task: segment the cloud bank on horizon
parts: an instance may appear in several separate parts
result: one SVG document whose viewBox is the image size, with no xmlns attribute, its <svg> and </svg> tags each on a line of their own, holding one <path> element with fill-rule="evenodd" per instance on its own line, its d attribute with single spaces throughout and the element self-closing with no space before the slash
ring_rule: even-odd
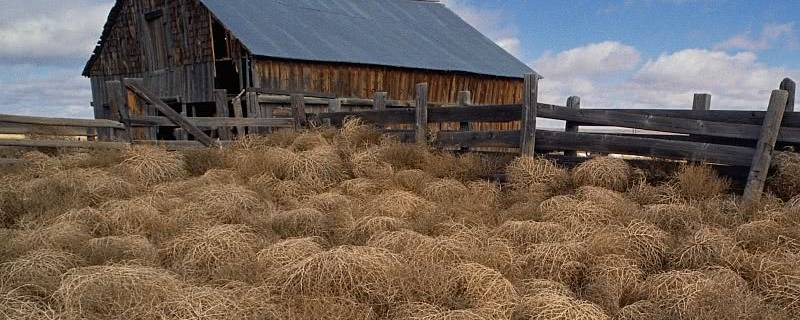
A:
<svg viewBox="0 0 800 320">
<path fill-rule="evenodd" d="M 501 9 L 470 0 L 441 0 L 444 4 L 499 45 L 531 66 L 546 77 L 541 84 L 543 102 L 563 104 L 570 95 L 581 95 L 584 107 L 613 108 L 689 108 L 693 94 L 700 91 L 714 95 L 712 106 L 723 106 L 730 109 L 755 109 L 765 107 L 770 90 L 776 87 L 780 79 L 787 76 L 800 80 L 800 72 L 764 59 L 763 53 L 780 45 L 792 51 L 800 47 L 795 22 L 765 23 L 755 32 L 748 30 L 732 33 L 707 47 L 688 47 L 649 55 L 638 44 L 616 39 L 598 38 L 568 49 L 535 54 L 526 50 L 520 35 L 525 27 L 507 18 L 509 2 Z M 0 68 L 6 72 L 0 73 L 0 113 L 76 117 L 92 117 L 90 81 L 80 75 L 83 66 L 98 39 L 113 1 L 109 0 L 31 0 L 9 3 L 0 12 Z M 548 47 L 548 43 L 535 43 L 539 47 Z M 691 0 L 680 0 L 676 4 L 685 4 Z M 627 5 L 630 0 L 619 0 Z"/>
</svg>

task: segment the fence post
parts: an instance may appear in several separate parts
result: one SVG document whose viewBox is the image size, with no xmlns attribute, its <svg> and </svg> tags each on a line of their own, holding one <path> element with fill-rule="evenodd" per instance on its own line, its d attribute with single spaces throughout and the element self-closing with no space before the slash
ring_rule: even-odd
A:
<svg viewBox="0 0 800 320">
<path fill-rule="evenodd" d="M 467 107 L 472 105 L 472 99 L 470 91 L 458 91 L 457 102 L 458 107 Z M 463 132 L 467 132 L 472 130 L 471 122 L 459 122 L 459 130 Z M 469 152 L 470 148 L 462 146 L 460 150 L 463 152 Z"/>
<path fill-rule="evenodd" d="M 524 97 L 522 115 L 522 123 L 520 133 L 521 137 L 520 147 L 522 156 L 534 156 L 535 152 L 536 116 L 537 118 L 538 98 L 538 81 L 542 78 L 538 74 L 533 73 L 529 74 L 526 74 L 524 80 Z"/>
<path fill-rule="evenodd" d="M 581 101 L 580 97 L 576 96 L 572 96 L 567 99 L 566 107 L 572 109 L 580 109 Z M 579 133 L 579 127 L 577 123 L 573 122 L 567 121 L 565 127 L 565 132 L 572 133 Z M 570 150 L 564 152 L 564 156 L 569 156 L 576 157 L 578 151 Z"/>
<path fill-rule="evenodd" d="M 291 97 L 291 107 L 295 121 L 295 130 L 300 131 L 306 124 L 307 120 L 305 110 L 305 97 L 300 94 L 292 94 Z"/>
<path fill-rule="evenodd" d="M 241 95 L 239 95 L 233 98 L 233 107 L 234 117 L 237 118 L 244 118 L 242 106 Z M 243 137 L 246 135 L 246 131 L 244 126 L 236 126 L 237 134 L 239 138 Z"/>
<path fill-rule="evenodd" d="M 124 124 L 126 130 L 118 132 L 118 139 L 128 142 L 132 142 L 132 136 L 131 123 L 127 103 L 127 91 L 120 81 L 107 81 L 106 83 L 107 93 L 111 103 L 112 117 Z"/>
<path fill-rule="evenodd" d="M 796 84 L 793 80 L 789 78 L 785 78 L 781 83 L 779 89 L 787 91 L 789 95 L 786 110 L 788 112 L 794 112 L 795 101 L 796 95 Z"/>
<path fill-rule="evenodd" d="M 429 88 L 428 83 L 420 83 L 416 85 L 416 103 L 415 134 L 415 140 L 418 145 L 427 145 L 428 123 L 428 94 Z"/>
<path fill-rule="evenodd" d="M 713 97 L 709 94 L 704 94 L 696 93 L 695 95 L 694 93 L 693 104 L 693 111 L 708 111 L 710 110 L 711 102 L 711 97 Z"/>
<path fill-rule="evenodd" d="M 745 208 L 751 208 L 753 204 L 759 201 L 762 194 L 769 168 L 771 164 L 772 156 L 780 129 L 784 113 L 786 109 L 789 95 L 787 91 L 781 90 L 774 90 L 771 95 L 768 109 L 763 124 L 761 135 L 758 141 L 754 157 L 744 193 L 742 202 Z"/>
<path fill-rule="evenodd" d="M 374 93 L 373 106 L 373 111 L 385 111 L 386 109 L 386 100 L 388 93 L 386 92 L 376 92 Z"/>
<path fill-rule="evenodd" d="M 227 90 L 223 89 L 213 91 L 215 92 L 216 113 L 216 117 L 226 118 L 229 117 L 228 103 L 227 98 Z M 218 135 L 220 139 L 226 141 L 231 140 L 231 127 L 218 127 Z"/>
</svg>

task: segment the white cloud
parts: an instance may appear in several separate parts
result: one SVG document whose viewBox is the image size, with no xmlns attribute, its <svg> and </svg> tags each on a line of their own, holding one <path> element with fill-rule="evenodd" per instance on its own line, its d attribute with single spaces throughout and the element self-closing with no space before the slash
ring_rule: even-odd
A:
<svg viewBox="0 0 800 320">
<path fill-rule="evenodd" d="M 614 41 L 595 43 L 561 52 L 556 54 L 546 53 L 533 63 L 535 69 L 545 77 L 566 78 L 577 78 L 590 77 L 634 69 L 639 63 L 641 56 L 638 50 L 633 47 Z"/>
<path fill-rule="evenodd" d="M 715 45 L 713 49 L 720 50 L 736 50 L 761 51 L 769 49 L 775 45 L 778 41 L 783 41 L 786 46 L 793 47 L 797 46 L 797 37 L 794 28 L 794 23 L 787 23 L 783 24 L 768 24 L 764 25 L 762 31 L 757 37 L 753 37 L 752 32 L 748 31 L 731 37 Z"/>
<path fill-rule="evenodd" d="M 4 89 L 0 98 L 0 113 L 6 113 L 28 115 L 74 117 L 88 118 L 93 117 L 93 112 L 90 106 L 91 94 L 89 80 L 81 76 L 74 68 L 48 68 L 45 73 L 39 68 L 32 66 L 20 65 L 5 68 L 11 73 L 18 77 L 0 81 L 0 86 Z M 31 73 L 43 73 L 31 77 Z"/>
<path fill-rule="evenodd" d="M 788 76 L 797 79 L 800 74 L 797 70 L 771 66 L 759 61 L 757 54 L 750 52 L 731 54 L 720 51 L 701 49 L 687 49 L 665 54 L 647 61 L 641 67 L 630 69 L 630 65 L 621 64 L 614 67 L 612 63 L 605 67 L 589 64 L 573 63 L 557 68 L 556 72 L 542 81 L 542 102 L 563 104 L 570 95 L 582 96 L 582 107 L 591 108 L 690 108 L 693 93 L 712 93 L 712 109 L 762 110 L 766 108 L 770 91 L 777 87 L 781 79 Z M 552 55 L 545 55 L 536 62 L 547 61 L 553 57 L 574 57 L 576 52 L 585 51 L 590 45 Z M 562 61 L 572 61 L 566 58 Z"/>
<path fill-rule="evenodd" d="M 464 0 L 441 0 L 442 3 L 457 14 L 468 23 L 474 27 L 511 54 L 517 57 L 522 57 L 520 42 L 516 26 L 508 22 L 507 15 L 500 10 L 495 10 L 483 8 L 470 4 Z"/>
<path fill-rule="evenodd" d="M 60 64 L 75 63 L 86 60 L 90 54 L 98 39 L 109 10 L 113 3 L 110 1 L 74 0 L 51 1 L 47 0 L 32 0 L 28 1 L 15 1 L 4 4 L 4 10 L 0 12 L 0 62 L 4 64 L 29 63 L 46 64 Z"/>
</svg>

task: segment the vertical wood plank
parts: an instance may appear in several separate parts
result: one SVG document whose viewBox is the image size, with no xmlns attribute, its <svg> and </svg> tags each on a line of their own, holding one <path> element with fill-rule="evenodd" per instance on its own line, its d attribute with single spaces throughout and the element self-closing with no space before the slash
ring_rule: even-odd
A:
<svg viewBox="0 0 800 320">
<path fill-rule="evenodd" d="M 694 94 L 693 103 L 693 111 L 706 111 L 710 110 L 711 104 L 711 97 L 713 97 L 709 94 L 705 94 L 697 93 L 698 94 Z"/>
<path fill-rule="evenodd" d="M 580 97 L 576 96 L 572 96 L 567 99 L 566 107 L 572 109 L 580 109 L 581 105 L 581 101 Z M 573 122 L 567 121 L 565 128 L 565 132 L 569 132 L 578 133 L 579 131 L 579 125 Z M 577 156 L 577 151 L 564 151 L 565 156 L 570 156 L 574 157 Z"/>
<path fill-rule="evenodd" d="M 229 112 L 228 108 L 227 95 L 227 90 L 221 89 L 219 90 L 215 90 L 216 117 L 222 117 L 226 118 L 230 116 L 228 114 Z M 231 140 L 232 135 L 230 127 L 218 127 L 218 135 L 220 139 L 226 141 Z"/>
<path fill-rule="evenodd" d="M 787 112 L 794 112 L 795 103 L 796 95 L 796 84 L 793 80 L 789 78 L 785 78 L 781 83 L 779 89 L 787 91 L 789 95 L 787 105 Z"/>
<path fill-rule="evenodd" d="M 472 105 L 472 97 L 470 91 L 459 91 L 457 95 L 457 105 L 460 107 L 466 107 Z M 459 122 L 459 131 L 465 132 L 467 131 L 471 131 L 472 127 L 471 122 Z M 469 152 L 470 148 L 465 146 L 463 146 L 459 149 L 463 152 Z"/>
<path fill-rule="evenodd" d="M 524 80 L 524 94 L 522 116 L 521 143 L 521 155 L 526 156 L 535 156 L 535 137 L 538 94 L 538 81 L 542 78 L 537 74 L 526 74 Z"/>
<path fill-rule="evenodd" d="M 298 131 L 302 130 L 305 126 L 307 121 L 305 110 L 305 97 L 300 94 L 292 94 L 291 97 L 291 107 L 295 121 L 295 130 Z"/>
<path fill-rule="evenodd" d="M 242 104 L 242 99 L 241 95 L 236 97 L 233 100 L 233 105 L 234 117 L 237 118 L 244 118 Z M 238 137 L 240 138 L 246 135 L 245 127 L 243 126 L 236 126 L 237 134 Z"/>
<path fill-rule="evenodd" d="M 112 116 L 125 125 L 125 130 L 121 130 L 117 132 L 118 136 L 116 138 L 123 141 L 130 142 L 132 141 L 131 123 L 127 103 L 127 91 L 123 86 L 121 81 L 108 81 L 106 83 L 107 93 L 111 104 Z"/>
<path fill-rule="evenodd" d="M 416 85 L 416 101 L 415 136 L 415 140 L 418 145 L 427 145 L 428 123 L 428 95 L 429 87 L 427 83 L 421 83 Z"/>
<path fill-rule="evenodd" d="M 373 98 L 373 111 L 385 111 L 386 109 L 386 101 L 388 93 L 386 92 L 375 92 Z"/>
<path fill-rule="evenodd" d="M 261 109 L 258 100 L 258 94 L 255 92 L 246 92 L 245 96 L 247 108 L 247 118 L 262 118 Z M 248 127 L 247 131 L 252 134 L 258 134 L 263 133 L 263 128 L 257 127 Z"/>
<path fill-rule="evenodd" d="M 787 105 L 789 93 L 783 90 L 774 90 L 771 95 L 768 109 L 764 121 L 760 138 L 759 138 L 747 183 L 743 196 L 743 205 L 747 208 L 751 207 L 760 200 L 764 187 L 778 135 L 780 130 L 781 124 Z"/>
<path fill-rule="evenodd" d="M 176 128 L 174 132 L 177 140 L 181 140 L 183 141 L 188 140 L 188 136 L 184 130 L 180 128 Z M 188 108 L 186 104 L 181 104 L 181 115 L 185 117 L 188 117 Z"/>
<path fill-rule="evenodd" d="M 342 104 L 340 99 L 330 99 L 329 102 L 328 108 L 328 112 L 334 113 L 343 111 L 342 110 Z"/>
</svg>

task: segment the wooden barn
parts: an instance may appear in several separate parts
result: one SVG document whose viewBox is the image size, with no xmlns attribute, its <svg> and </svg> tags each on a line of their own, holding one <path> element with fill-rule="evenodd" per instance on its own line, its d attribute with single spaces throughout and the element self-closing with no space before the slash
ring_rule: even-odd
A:
<svg viewBox="0 0 800 320">
<path fill-rule="evenodd" d="M 429 101 L 436 103 L 454 103 L 459 91 L 471 90 L 474 103 L 489 104 L 518 103 L 522 97 L 524 74 L 533 71 L 437 1 L 395 0 L 117 0 L 110 14 L 99 42 L 82 75 L 91 78 L 95 116 L 99 119 L 109 118 L 111 111 L 105 82 L 125 78 L 142 78 L 146 87 L 166 101 L 180 101 L 183 107 L 190 106 L 194 116 L 219 116 L 214 104 L 216 90 L 224 89 L 232 96 L 246 89 L 269 91 L 325 93 L 336 97 L 371 98 L 376 91 L 388 92 L 388 99 L 413 100 L 415 83 L 426 82 L 430 84 Z"/>
</svg>

